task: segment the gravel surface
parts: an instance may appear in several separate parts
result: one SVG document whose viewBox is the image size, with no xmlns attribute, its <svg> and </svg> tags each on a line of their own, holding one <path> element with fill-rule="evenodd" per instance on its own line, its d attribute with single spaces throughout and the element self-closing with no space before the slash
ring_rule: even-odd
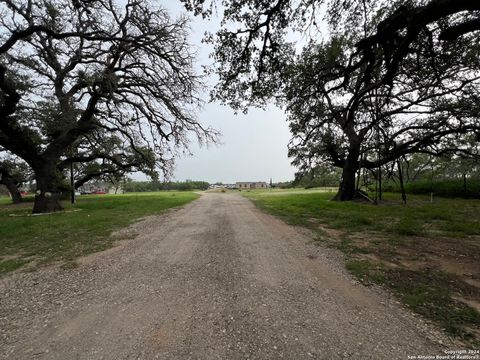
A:
<svg viewBox="0 0 480 360">
<path fill-rule="evenodd" d="M 262 213 L 248 200 L 236 195 L 207 193 L 198 200 L 181 209 L 163 215 L 150 217 L 124 231 L 135 240 L 121 242 L 114 248 L 82 259 L 79 268 L 67 270 L 52 267 L 32 273 L 16 273 L 0 279 L 0 359 L 295 359 L 407 359 L 407 355 L 434 355 L 454 345 L 440 333 L 402 307 L 387 293 L 375 287 L 367 288 L 353 280 L 344 272 L 341 255 L 334 251 L 309 244 L 311 237 L 305 230 L 290 226 L 271 216 Z"/>
</svg>

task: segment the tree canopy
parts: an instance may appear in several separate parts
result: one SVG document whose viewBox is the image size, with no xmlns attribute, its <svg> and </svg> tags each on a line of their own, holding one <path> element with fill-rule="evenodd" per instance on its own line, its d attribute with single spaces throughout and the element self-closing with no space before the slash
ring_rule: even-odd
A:
<svg viewBox="0 0 480 360">
<path fill-rule="evenodd" d="M 219 82 L 212 96 L 238 109 L 244 109 L 250 105 L 262 105 L 273 99 L 286 111 L 293 136 L 289 151 L 295 165 L 306 171 L 323 163 L 332 164 L 343 169 L 342 180 L 337 198 L 345 201 L 355 197 L 356 173 L 361 168 L 378 168 L 414 152 L 438 155 L 476 156 L 471 149 L 480 140 L 478 82 L 480 73 L 478 36 L 480 3 L 471 0 L 379 1 L 302 1 L 280 0 L 272 2 L 250 0 L 245 2 L 231 1 L 222 2 L 223 18 L 222 27 L 212 38 L 215 43 L 214 55 Z M 214 1 L 184 0 L 187 8 L 209 17 L 218 4 Z M 295 32 L 302 32 L 305 45 L 300 52 L 297 42 L 290 39 Z"/>
<path fill-rule="evenodd" d="M 175 157 L 186 149 L 192 134 L 201 142 L 216 141 L 217 132 L 200 124 L 194 116 L 202 103 L 198 92 L 203 89 L 202 78 L 195 73 L 193 66 L 194 57 L 188 42 L 188 19 L 184 16 L 173 20 L 165 10 L 146 0 L 129 0 L 123 8 L 109 0 L 80 1 L 56 0 L 37 2 L 30 0 L 18 1 L 2 0 L 0 6 L 0 145 L 26 161 L 35 173 L 37 191 L 34 212 L 54 211 L 61 209 L 59 201 L 63 179 L 62 168 L 71 161 L 80 162 L 99 161 L 123 168 L 142 167 L 170 173 Z"/>
</svg>

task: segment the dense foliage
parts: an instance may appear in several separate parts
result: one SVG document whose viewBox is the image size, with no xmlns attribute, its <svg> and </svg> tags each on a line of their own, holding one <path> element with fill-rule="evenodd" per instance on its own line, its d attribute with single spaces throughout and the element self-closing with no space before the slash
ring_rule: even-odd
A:
<svg viewBox="0 0 480 360">
<path fill-rule="evenodd" d="M 200 142 L 216 141 L 217 132 L 202 126 L 194 116 L 202 103 L 199 94 L 203 87 L 202 79 L 193 68 L 194 54 L 188 42 L 188 20 L 185 16 L 174 19 L 165 10 L 149 0 L 129 0 L 122 6 L 108 0 L 79 1 L 61 0 L 38 1 L 28 0 L 17 1 L 1 0 L 0 6 L 0 147 L 24 160 L 34 172 L 37 186 L 34 212 L 47 212 L 59 210 L 61 193 L 66 190 L 65 171 L 73 163 L 90 164 L 78 167 L 77 172 L 88 177 L 120 171 L 139 171 L 171 173 L 175 156 L 187 150 L 190 139 L 195 138 Z"/>
<path fill-rule="evenodd" d="M 437 196 L 449 198 L 469 198 L 480 199 L 480 178 L 469 178 L 464 180 L 462 179 L 428 180 L 421 180 L 405 184 L 405 189 L 408 194 L 421 195 L 426 195 L 430 196 L 431 194 L 435 197 Z M 384 188 L 384 191 L 400 192 L 399 184 L 391 183 L 387 183 Z"/>
<path fill-rule="evenodd" d="M 480 59 L 479 20 L 480 2 L 471 0 L 355 1 L 342 2 L 325 0 L 303 1 L 279 0 L 268 2 L 259 0 L 237 1 L 222 1 L 223 18 L 222 27 L 212 39 L 215 43 L 216 71 L 220 79 L 212 96 L 238 109 L 245 109 L 250 105 L 262 106 L 272 99 L 286 110 L 293 136 L 289 151 L 293 162 L 305 174 L 317 166 L 335 166 L 343 170 L 337 200 L 352 200 L 356 194 L 358 173 L 363 169 L 374 170 L 395 165 L 405 157 L 418 153 L 477 158 L 480 135 L 479 112 Z M 219 1 L 184 0 L 186 8 L 208 17 Z"/>
</svg>

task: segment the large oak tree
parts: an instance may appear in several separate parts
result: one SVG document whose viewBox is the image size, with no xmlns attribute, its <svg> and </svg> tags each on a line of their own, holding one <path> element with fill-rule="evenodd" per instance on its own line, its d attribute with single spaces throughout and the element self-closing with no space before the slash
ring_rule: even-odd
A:
<svg viewBox="0 0 480 360">
<path fill-rule="evenodd" d="M 344 70 L 348 65 L 349 58 L 345 53 L 343 40 L 335 39 L 328 43 L 307 49 L 296 59 L 284 81 L 286 85 L 284 95 L 281 100 L 286 106 L 293 138 L 290 145 L 290 156 L 294 158 L 294 164 L 305 170 L 323 161 L 343 169 L 342 182 L 337 196 L 338 200 L 350 200 L 356 195 L 356 174 L 361 167 L 372 170 L 392 163 L 408 154 L 423 153 L 437 156 L 446 155 L 476 155 L 472 150 L 472 140 L 480 134 L 479 111 L 480 63 L 478 59 L 478 50 L 473 39 L 466 47 L 455 44 L 451 47 L 448 55 L 436 54 L 434 67 L 429 56 L 424 56 L 423 51 L 430 51 L 421 47 L 409 59 L 405 59 L 402 67 L 388 86 L 382 86 L 365 93 L 355 104 L 365 70 L 344 74 Z"/>
<path fill-rule="evenodd" d="M 34 208 L 35 213 L 61 210 L 60 200 L 64 178 L 62 167 L 75 158 L 76 149 L 96 132 L 107 132 L 119 139 L 140 156 L 145 155 L 145 149 L 154 154 L 156 163 L 164 170 L 170 169 L 176 155 L 188 146 L 190 135 L 194 134 L 199 141 L 215 141 L 217 133 L 211 129 L 203 127 L 194 116 L 201 103 L 198 92 L 202 87 L 201 78 L 195 74 L 193 67 L 194 58 L 188 40 L 188 20 L 184 16 L 173 20 L 165 10 L 146 0 L 131 0 L 122 8 L 112 0 L 75 1 L 63 0 L 34 1 L 30 0 L 20 1 L 1 0 L 0 5 L 0 140 L 0 145 L 25 160 L 34 171 L 37 187 Z"/>
<path fill-rule="evenodd" d="M 217 1 L 184 0 L 186 8 L 208 17 L 215 11 L 223 11 L 222 28 L 213 36 L 219 81 L 213 96 L 237 109 L 244 109 L 251 105 L 262 105 L 272 98 L 287 110 L 295 138 L 290 151 L 297 165 L 304 165 L 311 159 L 327 161 L 344 169 L 337 199 L 350 201 L 355 195 L 356 172 L 361 166 L 373 168 L 413 152 L 444 153 L 450 151 L 465 151 L 459 138 L 478 130 L 478 93 L 478 31 L 480 27 L 480 2 L 473 0 L 359 1 L 314 0 L 310 1 L 276 0 L 223 1 L 220 8 Z M 296 44 L 287 41 L 296 30 L 308 41 L 303 54 L 296 54 Z M 335 44 L 323 41 L 320 35 L 327 27 L 342 44 L 341 49 L 335 49 Z M 362 152 L 372 153 L 372 149 L 379 155 L 375 158 L 361 157 Z M 373 142 L 373 132 L 378 134 Z"/>
</svg>

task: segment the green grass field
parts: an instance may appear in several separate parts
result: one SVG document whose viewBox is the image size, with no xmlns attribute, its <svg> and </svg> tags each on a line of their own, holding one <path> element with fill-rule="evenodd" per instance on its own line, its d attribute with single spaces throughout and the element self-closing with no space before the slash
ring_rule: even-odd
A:
<svg viewBox="0 0 480 360">
<path fill-rule="evenodd" d="M 9 198 L 0 198 L 0 274 L 15 270 L 19 268 L 31 269 L 54 262 L 60 262 L 67 266 L 75 265 L 74 260 L 78 257 L 108 248 L 116 239 L 110 236 L 112 232 L 128 225 L 145 216 L 160 213 L 167 209 L 183 205 L 199 197 L 194 192 L 159 192 L 118 195 L 96 195 L 80 196 L 76 205 L 65 204 L 66 212 L 39 216 L 28 216 L 31 211 L 32 203 L 28 201 L 22 204 L 14 206 L 9 204 Z"/>
<path fill-rule="evenodd" d="M 366 230 L 383 232 L 393 236 L 441 234 L 451 236 L 480 235 L 480 201 L 476 200 L 450 199 L 436 198 L 431 204 L 429 197 L 417 196 L 409 196 L 409 203 L 405 206 L 401 204 L 398 194 L 385 194 L 386 199 L 385 203 L 379 206 L 356 202 L 340 202 L 330 201 L 335 193 L 318 190 L 289 190 L 258 191 L 242 192 L 243 195 L 253 200 L 260 207 L 276 215 L 280 216 L 292 224 L 308 225 L 314 220 L 323 222 L 331 228 L 354 232 Z"/>
<path fill-rule="evenodd" d="M 313 190 L 288 190 L 246 191 L 241 193 L 252 201 L 261 209 L 279 217 L 291 224 L 310 228 L 316 235 L 315 243 L 337 248 L 346 253 L 346 268 L 366 284 L 376 283 L 390 288 L 411 309 L 437 322 L 449 333 L 476 344 L 480 338 L 480 244 L 480 200 L 450 199 L 435 198 L 432 204 L 429 197 L 410 195 L 407 206 L 401 203 L 399 194 L 385 194 L 385 201 L 379 205 L 356 202 L 343 202 L 330 201 L 335 193 Z"/>
</svg>

